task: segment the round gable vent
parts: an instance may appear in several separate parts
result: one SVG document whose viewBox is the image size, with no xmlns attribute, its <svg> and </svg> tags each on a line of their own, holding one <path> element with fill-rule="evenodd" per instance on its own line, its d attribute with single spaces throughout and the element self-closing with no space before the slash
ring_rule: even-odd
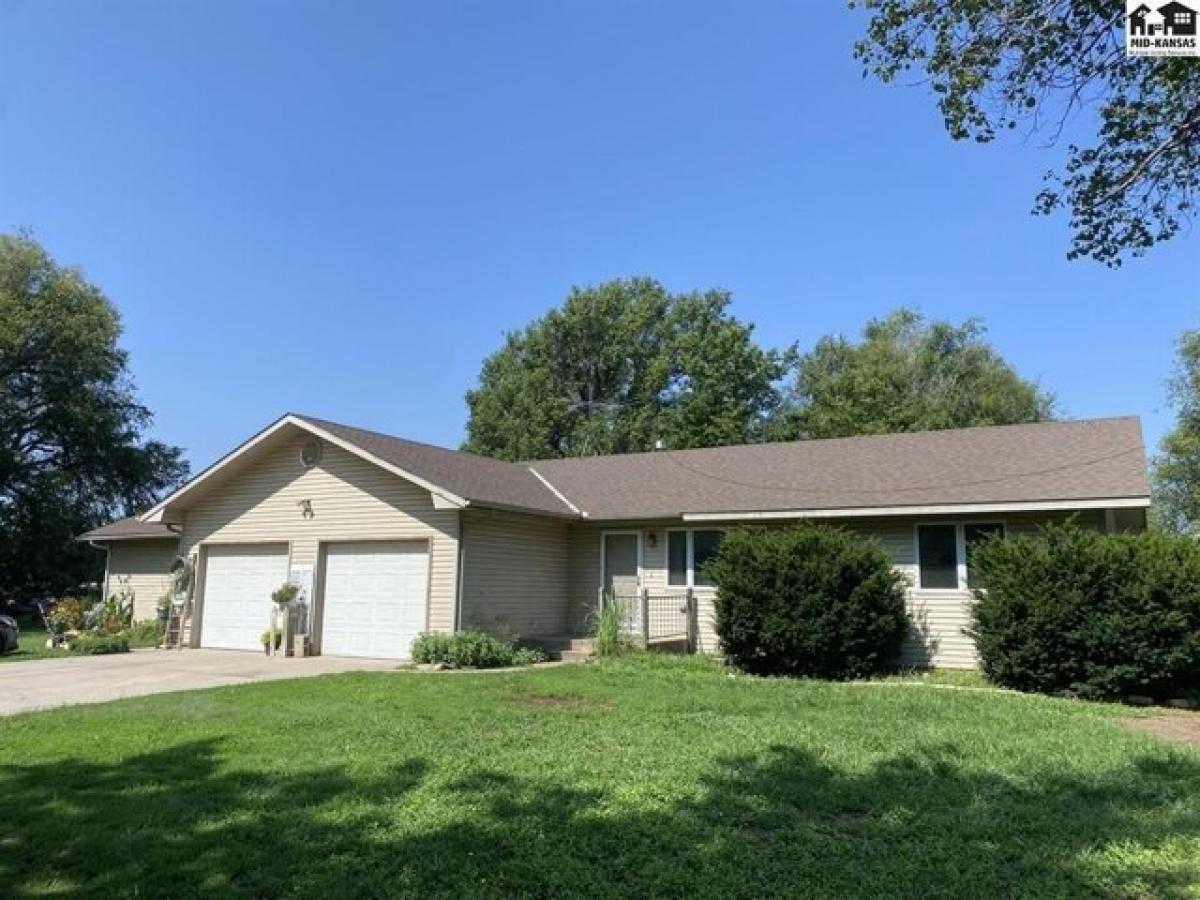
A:
<svg viewBox="0 0 1200 900">
<path fill-rule="evenodd" d="M 312 468 L 320 462 L 322 455 L 322 446 L 319 440 L 311 440 L 302 447 L 300 454 L 301 462 L 305 468 Z"/>
</svg>

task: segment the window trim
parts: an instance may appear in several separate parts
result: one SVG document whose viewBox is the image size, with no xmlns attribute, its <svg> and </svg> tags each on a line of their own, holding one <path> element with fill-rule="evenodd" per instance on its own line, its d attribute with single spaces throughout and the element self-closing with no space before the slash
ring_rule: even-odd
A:
<svg viewBox="0 0 1200 900">
<path fill-rule="evenodd" d="M 724 527 L 702 527 L 698 528 L 672 527 L 664 530 L 667 535 L 664 550 L 664 559 L 665 583 L 668 589 L 688 589 L 708 591 L 716 591 L 716 585 L 698 585 L 695 581 L 694 548 L 694 532 L 699 531 L 712 531 L 724 534 L 728 529 Z M 671 573 L 670 558 L 670 537 L 671 533 L 682 533 L 686 535 L 686 543 L 685 564 L 686 576 L 685 583 L 679 584 L 670 582 Z"/>
<path fill-rule="evenodd" d="M 1010 531 L 1007 519 L 1000 518 L 972 519 L 950 521 L 924 520 L 915 522 L 913 526 L 914 565 L 915 571 L 913 590 L 923 594 L 945 595 L 970 593 L 973 589 L 968 586 L 967 560 L 965 530 L 967 525 L 998 525 L 1002 530 L 1002 536 L 1006 539 Z M 946 526 L 951 525 L 955 530 L 956 566 L 957 586 L 952 588 L 926 588 L 921 585 L 920 529 L 924 526 Z"/>
<path fill-rule="evenodd" d="M 692 571 L 691 558 L 692 540 L 689 528 L 667 528 L 664 552 L 665 581 L 668 588 L 686 588 L 692 586 Z M 670 546 L 671 534 L 681 533 L 685 535 L 684 574 L 684 582 L 680 584 L 671 582 L 671 561 Z"/>
</svg>

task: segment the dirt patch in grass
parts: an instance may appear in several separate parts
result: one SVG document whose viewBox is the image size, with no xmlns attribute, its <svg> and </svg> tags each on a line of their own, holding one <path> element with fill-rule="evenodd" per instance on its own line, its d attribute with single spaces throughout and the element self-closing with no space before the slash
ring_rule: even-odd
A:
<svg viewBox="0 0 1200 900">
<path fill-rule="evenodd" d="M 545 708 L 575 708 L 590 707 L 607 708 L 610 704 L 603 701 L 595 700 L 575 695 L 548 694 L 542 693 L 521 693 L 509 698 L 514 704 L 528 708 L 540 709 Z"/>
<path fill-rule="evenodd" d="M 1144 717 L 1122 719 L 1121 723 L 1132 730 L 1141 731 L 1177 743 L 1200 747 L 1200 713 L 1176 713 Z"/>
</svg>

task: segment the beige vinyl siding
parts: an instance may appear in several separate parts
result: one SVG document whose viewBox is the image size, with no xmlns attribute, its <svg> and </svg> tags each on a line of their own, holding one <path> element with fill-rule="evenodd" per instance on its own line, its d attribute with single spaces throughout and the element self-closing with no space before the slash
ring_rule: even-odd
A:
<svg viewBox="0 0 1200 900">
<path fill-rule="evenodd" d="M 570 525 L 568 529 L 568 582 L 567 586 L 569 623 L 576 634 L 585 634 L 589 626 L 589 617 L 596 606 L 601 579 L 600 568 L 601 562 L 600 527 L 585 525 Z"/>
<path fill-rule="evenodd" d="M 919 588 L 915 530 L 918 523 L 929 521 L 964 522 L 1004 522 L 1007 535 L 1036 534 L 1039 526 L 1046 523 L 1065 521 L 1071 513 L 1012 513 L 965 517 L 905 520 L 899 523 L 885 520 L 868 523 L 855 523 L 853 527 L 880 540 L 888 550 L 895 566 L 909 579 L 909 612 L 913 627 L 901 651 L 901 665 L 922 667 L 972 668 L 978 665 L 978 658 L 973 641 L 963 632 L 970 624 L 970 606 L 974 599 L 970 591 L 926 591 Z M 1100 529 L 1106 527 L 1103 510 L 1086 510 L 1075 514 L 1076 521 L 1085 527 Z"/>
<path fill-rule="evenodd" d="M 974 667 L 979 662 L 972 641 L 962 631 L 968 624 L 972 595 L 967 591 L 920 591 L 917 587 L 916 525 L 926 521 L 965 522 L 1004 521 L 1008 534 L 1035 534 L 1039 525 L 1051 521 L 1063 521 L 1073 514 L 1067 513 L 1015 513 L 965 517 L 849 519 L 829 522 L 878 541 L 909 583 L 908 606 L 914 627 L 903 646 L 900 663 L 911 666 Z M 569 597 L 578 623 L 594 606 L 600 581 L 600 534 L 610 526 L 588 525 L 570 528 Z M 642 523 L 612 524 L 612 530 L 639 529 L 643 537 L 642 585 L 653 591 L 677 590 L 667 586 L 667 530 L 683 526 L 679 523 Z M 719 648 L 713 622 L 714 589 L 701 587 L 695 589 L 700 650 L 716 653 Z M 1104 510 L 1086 510 L 1075 514 L 1076 521 L 1086 527 L 1105 528 Z M 653 530 L 657 545 L 651 548 L 646 534 Z M 713 523 L 700 529 L 726 527 L 730 524 Z M 782 523 L 764 527 L 784 527 Z"/>
<path fill-rule="evenodd" d="M 145 540 L 128 539 L 109 543 L 108 562 L 106 577 L 107 591 L 111 596 L 126 588 L 134 593 L 134 620 L 139 621 L 156 618 L 158 600 L 171 586 L 170 566 L 179 552 L 179 540 L 162 538 Z"/>
<path fill-rule="evenodd" d="M 458 509 L 435 509 L 429 492 L 335 445 L 324 443 L 320 464 L 308 470 L 300 462 L 300 448 L 312 438 L 299 435 L 271 451 L 201 498 L 184 516 L 181 549 L 192 554 L 204 543 L 258 543 L 279 541 L 289 543 L 291 563 L 319 565 L 321 543 L 355 540 L 428 540 L 430 546 L 427 628 L 447 631 L 453 629 L 456 600 L 458 556 Z M 312 517 L 306 519 L 301 505 L 301 501 L 311 501 Z M 319 571 L 314 576 L 314 586 L 322 583 Z"/>
<path fill-rule="evenodd" d="M 462 625 L 468 628 L 479 628 L 500 634 L 508 633 L 520 636 L 562 636 L 573 632 L 568 606 L 568 527 L 565 521 L 490 510 L 463 510 L 462 517 L 463 574 Z"/>
</svg>

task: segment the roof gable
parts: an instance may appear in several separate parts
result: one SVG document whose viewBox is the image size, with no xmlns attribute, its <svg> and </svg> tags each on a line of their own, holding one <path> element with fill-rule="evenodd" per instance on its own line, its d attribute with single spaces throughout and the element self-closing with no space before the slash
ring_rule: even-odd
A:
<svg viewBox="0 0 1200 900">
<path fill-rule="evenodd" d="M 572 509 L 526 466 L 472 455 L 394 437 L 308 416 L 286 414 L 208 467 L 184 485 L 139 517 L 142 522 L 155 522 L 170 508 L 186 503 L 189 498 L 245 464 L 259 450 L 269 447 L 281 432 L 299 429 L 329 442 L 429 491 L 437 504 L 456 508 L 476 504 L 489 507 L 524 510 L 549 515 L 574 516 Z"/>
</svg>

